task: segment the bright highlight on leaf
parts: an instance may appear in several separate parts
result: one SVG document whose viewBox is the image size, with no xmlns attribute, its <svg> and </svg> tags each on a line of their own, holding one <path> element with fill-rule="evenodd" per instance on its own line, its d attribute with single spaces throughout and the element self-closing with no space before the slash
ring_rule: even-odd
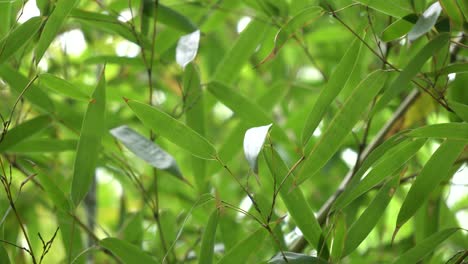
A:
<svg viewBox="0 0 468 264">
<path fill-rule="evenodd" d="M 251 128 L 246 131 L 243 142 L 244 154 L 251 168 L 256 175 L 258 172 L 258 156 L 262 148 L 265 141 L 267 135 L 271 128 L 272 124 L 269 125 Z"/>
<path fill-rule="evenodd" d="M 179 40 L 177 44 L 176 51 L 176 60 L 179 65 L 183 68 L 184 68 L 191 62 L 195 59 L 198 50 L 200 38 L 200 30 L 197 30 L 189 34 L 182 36 Z"/>
<path fill-rule="evenodd" d="M 431 28 L 435 25 L 440 14 L 442 10 L 442 8 L 439 2 L 440 1 L 437 1 L 429 7 L 422 15 L 408 34 L 408 39 L 411 41 L 415 40 L 426 33 L 431 30 Z"/>
</svg>

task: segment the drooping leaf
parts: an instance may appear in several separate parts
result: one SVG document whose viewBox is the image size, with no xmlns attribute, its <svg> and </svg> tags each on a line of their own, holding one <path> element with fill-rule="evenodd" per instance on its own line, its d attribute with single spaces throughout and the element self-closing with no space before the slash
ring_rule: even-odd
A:
<svg viewBox="0 0 468 264">
<path fill-rule="evenodd" d="M 159 146 L 137 132 L 125 125 L 110 129 L 110 133 L 129 149 L 133 153 L 138 157 L 142 159 L 155 168 L 162 170 L 166 170 L 178 178 L 186 181 L 183 176 L 174 158 Z"/>
<path fill-rule="evenodd" d="M 219 260 L 216 264 L 229 264 L 246 263 L 250 255 L 254 254 L 259 247 L 262 243 L 265 238 L 266 238 L 267 234 L 266 230 L 262 227 L 238 243 Z"/>
<path fill-rule="evenodd" d="M 399 212 L 396 225 L 398 229 L 411 218 L 421 206 L 424 201 L 428 199 L 430 194 L 447 176 L 453 164 L 459 155 L 463 150 L 465 146 L 462 142 L 454 140 L 447 140 L 442 143 L 423 168 L 412 185 L 403 203 Z"/>
<path fill-rule="evenodd" d="M 199 260 L 198 264 L 212 264 L 213 260 L 215 241 L 216 229 L 217 229 L 219 214 L 218 209 L 215 209 L 211 214 L 206 226 L 202 239 Z"/>
<path fill-rule="evenodd" d="M 412 14 L 411 14 L 397 20 L 390 25 L 386 28 L 384 30 L 382 33 L 382 40 L 385 42 L 389 42 L 397 39 L 402 37 L 408 33 L 413 27 L 417 20 L 418 19 L 416 15 Z"/>
<path fill-rule="evenodd" d="M 83 92 L 77 87 L 71 83 L 65 80 L 51 74 L 46 73 L 39 75 L 39 82 L 38 86 L 45 87 L 58 93 L 75 99 L 82 100 L 90 100 L 89 96 Z"/>
<path fill-rule="evenodd" d="M 176 51 L 176 62 L 183 68 L 185 68 L 189 63 L 195 59 L 198 50 L 200 38 L 200 30 L 197 30 L 189 34 L 182 36 L 179 40 L 177 44 Z"/>
<path fill-rule="evenodd" d="M 309 242 L 309 244 L 318 250 L 320 249 L 319 245 L 323 240 L 322 231 L 312 209 L 301 191 L 300 186 L 296 188 L 293 188 L 293 175 L 289 175 L 285 180 L 285 178 L 289 170 L 275 149 L 265 149 L 263 152 L 267 164 L 272 176 L 278 180 L 275 181 L 280 182 L 284 181 L 284 183 L 279 190 L 280 196 L 294 221 L 303 234 L 305 239 Z"/>
<path fill-rule="evenodd" d="M 26 140 L 17 144 L 16 144 L 8 149 L 8 152 L 17 153 L 38 153 L 55 152 L 59 152 L 76 150 L 77 140 L 69 140 L 47 139 L 29 139 L 31 140 Z"/>
<path fill-rule="evenodd" d="M 258 172 L 258 157 L 265 141 L 267 135 L 271 128 L 272 124 L 258 127 L 249 128 L 245 133 L 243 145 L 244 150 L 244 154 L 251 168 L 256 175 Z"/>
<path fill-rule="evenodd" d="M 385 210 L 392 198 L 398 186 L 399 182 L 399 176 L 400 175 L 396 174 L 381 188 L 372 201 L 366 209 L 361 215 L 351 226 L 346 236 L 345 247 L 344 246 L 343 256 L 347 256 L 355 250 L 369 234 L 373 230 L 377 223 L 380 218 L 382 217 Z"/>
<path fill-rule="evenodd" d="M 411 42 L 412 41 L 418 38 L 426 33 L 431 30 L 431 28 L 435 25 L 440 14 L 442 10 L 442 8 L 439 2 L 440 1 L 437 1 L 431 5 L 422 15 L 408 34 L 408 38 Z"/>
<path fill-rule="evenodd" d="M 77 206 L 85 196 L 91 186 L 95 173 L 95 169 L 100 151 L 101 139 L 105 131 L 105 113 L 106 101 L 105 80 L 104 69 L 93 94 L 92 99 L 89 103 L 83 121 L 75 157 L 73 177 L 71 191 L 71 195 L 75 206 Z"/>
<path fill-rule="evenodd" d="M 468 123 L 443 123 L 439 124 L 430 125 L 414 129 L 409 131 L 405 135 L 409 137 L 424 138 L 444 138 L 458 140 L 468 140 Z"/>
<path fill-rule="evenodd" d="M 468 122 L 468 105 L 460 103 L 453 101 L 449 101 L 449 103 L 450 107 L 454 110 L 456 114 L 466 122 Z"/>
<path fill-rule="evenodd" d="M 397 77 L 386 90 L 375 106 L 372 114 L 384 108 L 387 104 L 391 100 L 401 92 L 409 88 L 411 79 L 418 73 L 421 68 L 430 57 L 448 43 L 450 36 L 451 35 L 443 33 L 438 35 L 422 48 L 410 61 Z"/>
<path fill-rule="evenodd" d="M 298 176 L 298 184 L 319 171 L 333 155 L 338 149 L 355 124 L 368 107 L 372 100 L 384 85 L 387 75 L 381 71 L 375 71 L 369 75 L 355 88 L 353 92 L 345 102 L 339 112 L 334 117 L 332 121 L 317 143 L 307 156 L 302 166 L 300 174 Z"/>
<path fill-rule="evenodd" d="M 450 229 L 445 229 L 438 232 L 428 237 L 415 246 L 398 257 L 392 264 L 409 264 L 416 263 L 424 258 L 428 254 L 435 250 L 438 245 L 447 239 L 457 231 L 461 229 L 455 228 L 448 228 Z"/>
<path fill-rule="evenodd" d="M 150 264 L 155 263 L 153 264 L 159 263 L 155 259 L 136 246 L 126 241 L 115 238 L 109 238 L 102 239 L 99 243 L 100 246 L 110 251 L 120 260 L 125 264 L 138 263 L 146 263 Z"/>
<path fill-rule="evenodd" d="M 156 108 L 133 100 L 128 100 L 127 103 L 136 115 L 142 122 L 146 126 L 180 147 L 188 151 L 194 155 L 204 159 L 215 159 L 217 154 L 214 146 L 203 137 L 189 127 Z"/>
<path fill-rule="evenodd" d="M 190 20 L 185 16 L 184 16 L 178 12 L 170 8 L 165 5 L 159 3 L 158 5 L 157 12 L 157 16 L 158 22 L 162 22 L 161 23 L 171 27 L 178 30 L 182 32 L 189 33 L 194 31 L 197 30 L 197 26 Z"/>
<path fill-rule="evenodd" d="M 51 120 L 50 116 L 46 115 L 42 115 L 24 122 L 8 130 L 3 139 L 0 143 L 0 152 L 4 152 L 10 150 L 8 149 L 20 143 L 46 128 L 51 125 Z"/>
<path fill-rule="evenodd" d="M 42 31 L 38 42 L 36 46 L 35 57 L 36 63 L 39 63 L 42 57 L 49 46 L 55 38 L 62 26 L 70 12 L 79 1 L 80 0 L 58 0 L 55 4 L 54 9 L 48 18 Z"/>
<path fill-rule="evenodd" d="M 359 60 L 358 59 L 362 44 L 361 40 L 355 39 L 348 49 L 338 65 L 330 77 L 326 86 L 322 89 L 316 102 L 310 112 L 305 123 L 302 133 L 302 146 L 306 145 L 315 130 L 332 102 L 344 86 L 350 77 Z"/>
<path fill-rule="evenodd" d="M 16 95 L 21 95 L 30 82 L 31 81 L 19 72 L 11 67 L 7 65 L 2 65 L 0 68 L 0 76 L 2 80 L 8 83 Z M 38 88 L 35 84 L 31 84 L 28 88 L 23 95 L 26 99 L 43 110 L 50 113 L 54 112 L 54 107 L 53 103 L 47 94 Z"/>
<path fill-rule="evenodd" d="M 336 211 L 345 207 L 357 198 L 390 176 L 398 172 L 398 171 L 410 158 L 414 156 L 419 149 L 425 144 L 426 140 L 424 138 L 412 141 L 408 141 L 400 144 L 396 147 L 388 151 L 378 160 L 374 163 L 373 167 L 357 185 L 345 190 L 336 201 L 333 207 Z M 365 171 L 364 170 L 357 173 L 357 175 L 363 175 Z"/>
<path fill-rule="evenodd" d="M 283 264 L 287 263 L 298 264 L 324 264 L 328 263 L 328 262 L 322 259 L 315 257 L 303 254 L 301 254 L 293 252 L 284 252 L 284 254 L 287 258 L 288 262 L 285 261 L 282 254 L 280 253 L 276 254 L 273 258 L 268 261 L 268 264 Z"/>
<path fill-rule="evenodd" d="M 410 4 L 406 1 L 396 1 L 376 0 L 358 0 L 356 1 L 371 8 L 383 13 L 394 17 L 401 18 L 411 13 L 412 12 Z"/>
<path fill-rule="evenodd" d="M 41 26 L 44 20 L 40 17 L 33 17 L 21 25 L 16 28 L 10 33 L 2 39 L 0 41 L 0 64 L 6 62 L 16 51 L 20 50 L 34 37 Z"/>
</svg>

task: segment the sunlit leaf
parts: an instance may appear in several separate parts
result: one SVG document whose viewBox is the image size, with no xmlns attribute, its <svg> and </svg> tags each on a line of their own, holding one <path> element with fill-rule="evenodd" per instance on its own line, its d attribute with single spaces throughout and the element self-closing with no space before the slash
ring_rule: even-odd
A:
<svg viewBox="0 0 468 264">
<path fill-rule="evenodd" d="M 250 128 L 245 132 L 243 144 L 244 154 L 250 166 L 254 173 L 258 174 L 258 156 L 261 150 L 266 139 L 266 137 L 271 128 L 272 124 L 269 125 L 257 127 Z"/>
<path fill-rule="evenodd" d="M 59 152 L 76 150 L 77 142 L 76 140 L 67 140 L 45 139 L 32 139 L 30 140 L 26 140 L 17 144 L 16 144 L 8 149 L 8 152 L 17 153 L 38 153 L 55 152 Z M 0 146 L 1 148 L 1 143 Z"/>
<path fill-rule="evenodd" d="M 29 120 L 22 123 L 14 127 L 9 129 L 5 135 L 2 141 L 0 141 L 0 152 L 8 151 L 8 149 L 20 143 L 46 128 L 51 125 L 51 120 L 50 116 L 42 115 Z"/>
<path fill-rule="evenodd" d="M 468 140 L 468 123 L 444 123 L 442 124 L 435 124 L 413 129 L 406 133 L 405 135 L 410 137 L 431 138 L 443 138 L 459 140 Z"/>
<path fill-rule="evenodd" d="M 157 13 L 157 20 L 164 24 L 183 32 L 189 33 L 194 31 L 197 30 L 197 26 L 190 20 L 185 16 L 163 4 L 158 4 Z"/>
<path fill-rule="evenodd" d="M 457 30 L 461 29 L 463 28 L 463 24 L 465 20 L 461 11 L 459 7 L 458 8 L 457 0 L 440 0 L 440 4 L 445 12 L 449 16 L 451 23 L 452 27 Z"/>
<path fill-rule="evenodd" d="M 328 262 L 322 259 L 308 255 L 291 252 L 283 252 L 286 257 L 288 261 L 286 262 L 284 259 L 283 254 L 279 253 L 274 256 L 273 258 L 268 261 L 268 264 L 283 264 L 288 263 L 297 264 L 324 264 L 328 263 Z"/>
<path fill-rule="evenodd" d="M 51 74 L 44 73 L 39 76 L 39 87 L 45 87 L 54 91 L 58 93 L 75 99 L 82 100 L 90 100 L 89 96 L 82 92 L 79 88 L 67 81 Z"/>
<path fill-rule="evenodd" d="M 125 264 L 138 263 L 146 263 L 150 264 L 154 263 L 158 263 L 156 260 L 134 245 L 133 245 L 126 241 L 115 238 L 106 238 L 99 241 L 99 245 L 113 253 L 115 256 Z"/>
<path fill-rule="evenodd" d="M 431 5 L 422 15 L 408 34 L 408 38 L 411 42 L 412 41 L 418 38 L 426 33 L 435 25 L 440 14 L 442 10 L 442 8 L 439 2 L 440 1 L 437 1 Z"/>
<path fill-rule="evenodd" d="M 179 65 L 183 68 L 185 68 L 189 63 L 195 59 L 198 50 L 200 38 L 200 30 L 197 30 L 189 34 L 182 36 L 179 40 L 177 44 L 176 51 L 176 60 Z"/>
<path fill-rule="evenodd" d="M 400 18 L 405 16 L 412 12 L 410 5 L 407 1 L 398 1 L 376 0 L 358 0 L 356 1 L 360 3 L 385 14 L 387 14 L 394 17 Z"/>
<path fill-rule="evenodd" d="M 209 219 L 208 220 L 205 231 L 204 231 L 202 239 L 199 259 L 199 263 L 202 264 L 210 264 L 214 261 L 213 260 L 215 241 L 216 229 L 217 229 L 219 214 L 218 209 L 215 209 L 211 214 Z"/>
<path fill-rule="evenodd" d="M 260 246 L 268 234 L 264 228 L 262 227 L 238 243 L 219 260 L 216 264 L 228 264 L 247 263 L 249 256 L 255 253 L 255 252 Z"/>
<path fill-rule="evenodd" d="M 384 42 L 388 42 L 402 37 L 408 33 L 413 27 L 417 20 L 417 16 L 413 14 L 411 14 L 397 20 L 390 25 L 386 28 L 384 30 L 382 33 L 382 39 Z"/>
</svg>

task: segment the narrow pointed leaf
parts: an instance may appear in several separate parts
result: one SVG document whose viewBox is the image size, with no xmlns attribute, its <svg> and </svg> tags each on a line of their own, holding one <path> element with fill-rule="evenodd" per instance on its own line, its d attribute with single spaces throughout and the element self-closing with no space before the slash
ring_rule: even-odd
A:
<svg viewBox="0 0 468 264">
<path fill-rule="evenodd" d="M 453 101 L 449 101 L 449 104 L 450 106 L 461 119 L 463 119 L 463 121 L 468 122 L 468 105 L 460 103 Z"/>
<path fill-rule="evenodd" d="M 206 226 L 205 230 L 203 234 L 201 245 L 199 261 L 199 264 L 209 264 L 213 263 L 213 259 L 215 242 L 216 231 L 218 223 L 219 213 L 217 208 L 211 214 Z"/>
<path fill-rule="evenodd" d="M 390 25 L 386 28 L 384 30 L 382 33 L 382 39 L 385 43 L 386 42 L 392 41 L 400 38 L 406 35 L 413 27 L 417 20 L 417 16 L 415 14 L 411 14 L 397 20 Z"/>
<path fill-rule="evenodd" d="M 9 264 L 11 263 L 9 258 L 8 254 L 3 245 L 0 245 L 0 262 L 5 264 Z"/>
<path fill-rule="evenodd" d="M 24 90 L 27 86 L 30 80 L 16 70 L 9 66 L 5 65 L 0 66 L 0 76 L 3 81 L 7 82 L 15 93 L 15 94 L 20 95 Z M 54 111 L 54 107 L 53 103 L 47 94 L 41 90 L 33 83 L 27 90 L 24 94 L 24 97 L 30 102 L 45 111 L 51 113 Z"/>
<path fill-rule="evenodd" d="M 38 42 L 36 46 L 35 57 L 36 63 L 40 63 L 39 62 L 47 49 L 59 32 L 69 13 L 80 0 L 58 0 L 55 4 L 54 9 L 51 14 L 48 18 L 42 31 Z"/>
<path fill-rule="evenodd" d="M 444 123 L 442 124 L 438 124 L 430 125 L 418 128 L 411 130 L 404 135 L 411 137 L 430 138 L 444 138 L 458 140 L 468 140 L 468 123 Z"/>
<path fill-rule="evenodd" d="M 8 151 L 8 149 L 20 143 L 46 128 L 51 125 L 51 118 L 46 115 L 42 115 L 29 120 L 24 122 L 20 124 L 15 127 L 9 129 L 1 142 L 0 140 L 0 152 Z"/>
<path fill-rule="evenodd" d="M 194 31 L 197 30 L 197 26 L 190 20 L 185 16 L 184 16 L 178 12 L 162 4 L 158 4 L 157 15 L 157 20 L 163 24 L 183 32 L 189 33 Z"/>
<path fill-rule="evenodd" d="M 411 8 L 408 3 L 407 1 L 398 1 L 376 0 L 358 0 L 356 1 L 360 3 L 385 14 L 395 17 L 400 18 L 405 16 L 412 12 Z"/>
<path fill-rule="evenodd" d="M 385 210 L 392 198 L 398 186 L 399 182 L 399 176 L 397 173 L 393 178 L 386 183 L 379 191 L 366 209 L 356 221 L 351 226 L 346 236 L 345 246 L 343 256 L 346 256 L 353 252 L 364 240 L 374 228 L 380 219 L 383 215 Z"/>
<path fill-rule="evenodd" d="M 180 38 L 177 44 L 176 51 L 176 62 L 183 68 L 184 68 L 191 62 L 195 59 L 198 50 L 200 38 L 200 30 L 197 30 L 181 37 Z"/>
<path fill-rule="evenodd" d="M 450 36 L 451 35 L 443 33 L 438 35 L 422 48 L 410 61 L 404 69 L 400 72 L 398 76 L 385 91 L 382 96 L 376 104 L 372 113 L 382 110 L 387 104 L 389 102 L 401 92 L 408 89 L 410 86 L 410 82 L 413 77 L 415 77 L 427 60 L 448 43 Z"/>
<path fill-rule="evenodd" d="M 213 145 L 196 132 L 184 124 L 165 113 L 154 107 L 132 100 L 128 100 L 127 103 L 136 115 L 145 126 L 151 129 L 156 133 L 159 134 L 180 147 L 201 158 L 208 159 L 212 159 L 216 158 L 216 151 Z"/>
<path fill-rule="evenodd" d="M 322 259 L 315 257 L 303 254 L 301 254 L 293 252 L 284 252 L 284 254 L 289 262 L 284 261 L 283 254 L 279 253 L 274 256 L 273 258 L 268 261 L 268 264 L 284 264 L 288 263 L 293 264 L 327 264 L 328 262 Z"/>
<path fill-rule="evenodd" d="M 102 74 L 89 103 L 83 121 L 75 157 L 73 179 L 72 181 L 71 194 L 74 205 L 77 206 L 85 196 L 91 186 L 95 173 L 95 169 L 99 156 L 101 141 L 101 139 L 105 131 L 105 111 L 106 103 L 105 80 L 104 69 Z"/>
<path fill-rule="evenodd" d="M 71 83 L 65 80 L 50 74 L 45 73 L 39 76 L 39 82 L 38 86 L 45 87 L 58 93 L 75 99 L 82 100 L 90 100 L 89 96 L 83 92 L 77 87 Z"/>
<path fill-rule="evenodd" d="M 447 239 L 457 231 L 461 229 L 458 228 L 448 228 L 450 229 L 445 229 L 434 234 L 428 237 L 415 246 L 398 257 L 392 264 L 410 264 L 417 263 L 421 260 L 427 255 L 435 250 L 438 245 Z"/>
<path fill-rule="evenodd" d="M 5 37 L 0 40 L 0 64 L 6 62 L 11 56 L 15 54 L 16 51 L 20 50 L 34 37 L 41 26 L 44 20 L 40 17 L 33 17 L 15 29 Z"/>
<path fill-rule="evenodd" d="M 271 128 L 272 124 L 258 127 L 249 128 L 245 133 L 243 145 L 244 150 L 244 154 L 251 168 L 256 175 L 258 172 L 258 156 L 262 148 L 265 141 L 267 135 Z"/>
<path fill-rule="evenodd" d="M 162 170 L 165 170 L 172 174 L 178 178 L 185 181 L 179 168 L 174 158 L 159 146 L 137 132 L 125 125 L 110 129 L 110 133 L 116 138 L 124 145 L 133 153 L 138 157 L 142 159 L 155 168 Z"/>
<path fill-rule="evenodd" d="M 451 22 L 452 28 L 456 30 L 459 30 L 463 28 L 463 24 L 465 21 L 463 14 L 458 6 L 457 1 L 458 0 L 442 0 L 440 1 L 439 1 L 443 9 L 448 16 Z"/>
<path fill-rule="evenodd" d="M 362 195 L 381 182 L 390 176 L 398 172 L 398 170 L 402 168 L 407 161 L 412 158 L 421 147 L 425 144 L 426 140 L 424 139 L 417 139 L 419 140 L 405 142 L 386 152 L 380 159 L 376 161 L 374 166 L 365 177 L 353 188 L 346 189 L 335 202 L 333 208 L 337 210 L 344 208 L 357 198 Z M 363 175 L 365 171 L 363 172 L 358 172 L 359 175 Z"/>
<path fill-rule="evenodd" d="M 435 25 L 440 14 L 442 10 L 442 8 L 439 2 L 440 1 L 437 1 L 431 5 L 422 15 L 408 34 L 408 38 L 411 42 L 412 41 L 418 38 L 431 30 L 431 28 Z"/>
<path fill-rule="evenodd" d="M 316 129 L 329 107 L 346 83 L 350 77 L 359 60 L 358 59 L 360 51 L 363 43 L 357 39 L 355 39 L 332 74 L 326 86 L 322 89 L 316 102 L 309 114 L 306 120 L 302 133 L 302 145 L 305 146 L 313 134 L 314 130 Z"/>
<path fill-rule="evenodd" d="M 280 196 L 293 220 L 303 234 L 305 239 L 309 242 L 309 244 L 318 250 L 319 248 L 319 244 L 323 238 L 321 228 L 315 216 L 313 211 L 303 194 L 299 185 L 297 188 L 293 188 L 293 175 L 289 175 L 284 182 L 283 186 L 279 190 Z M 277 182 L 282 182 L 288 173 L 288 169 L 279 155 L 274 149 L 265 149 L 263 152 L 267 164 L 272 176 L 277 179 Z"/>
<path fill-rule="evenodd" d="M 238 243 L 217 262 L 217 264 L 230 264 L 247 263 L 249 256 L 255 253 L 255 252 L 260 246 L 265 238 L 266 238 L 267 234 L 266 230 L 262 227 Z"/>
<path fill-rule="evenodd" d="M 9 32 L 11 24 L 12 6 L 13 2 L 9 1 L 0 1 L 0 39 L 4 37 Z"/>
<path fill-rule="evenodd" d="M 158 263 L 156 260 L 139 248 L 132 244 L 126 241 L 115 238 L 106 238 L 98 242 L 100 246 L 110 251 L 119 259 L 125 264 L 139 263 L 143 263 L 154 264 Z"/>
<path fill-rule="evenodd" d="M 76 150 L 77 140 L 69 140 L 47 139 L 32 139 L 30 140 L 26 140 L 15 145 L 9 148 L 7 152 L 18 153 L 39 153 L 56 152 L 60 152 Z"/>
<path fill-rule="evenodd" d="M 453 140 L 445 140 L 427 162 L 411 187 L 400 209 L 397 220 L 397 227 L 401 227 L 405 223 L 413 216 L 423 203 L 423 202 L 427 200 L 432 191 L 446 178 L 453 164 L 459 155 L 463 150 L 465 146 L 462 142 Z"/>
<path fill-rule="evenodd" d="M 468 72 L 468 63 L 455 63 L 446 66 L 434 73 L 429 73 L 427 74 L 434 75 L 434 74 L 441 75 L 453 73 L 463 73 Z"/>
<path fill-rule="evenodd" d="M 298 183 L 303 182 L 304 180 L 318 172 L 327 162 L 339 148 L 354 126 L 368 107 L 373 99 L 378 93 L 383 86 L 387 76 L 385 72 L 377 71 L 372 73 L 357 86 L 339 111 L 334 117 L 330 124 L 310 153 L 306 156 L 306 160 L 302 166 L 300 174 L 298 175 L 299 179 Z"/>
</svg>

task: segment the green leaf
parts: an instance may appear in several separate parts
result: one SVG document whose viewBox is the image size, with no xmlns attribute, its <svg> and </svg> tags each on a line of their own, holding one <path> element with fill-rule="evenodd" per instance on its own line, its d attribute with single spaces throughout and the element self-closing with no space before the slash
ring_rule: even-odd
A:
<svg viewBox="0 0 468 264">
<path fill-rule="evenodd" d="M 159 146 L 127 126 L 123 125 L 110 130 L 110 133 L 116 138 L 124 145 L 133 153 L 138 157 L 142 159 L 155 168 L 167 171 L 185 182 L 187 182 L 183 176 L 174 158 Z"/>
<path fill-rule="evenodd" d="M 99 81 L 92 96 L 93 99 L 89 102 L 83 121 L 75 157 L 73 177 L 71 191 L 71 196 L 75 206 L 77 206 L 85 196 L 91 186 L 95 173 L 95 169 L 99 155 L 101 142 L 101 139 L 105 131 L 105 116 L 106 98 L 105 79 L 104 68 Z"/>
<path fill-rule="evenodd" d="M 200 38 L 200 30 L 197 30 L 181 37 L 180 38 L 177 44 L 176 51 L 176 62 L 183 68 L 185 68 L 189 63 L 195 59 L 198 50 Z"/>
<path fill-rule="evenodd" d="M 408 1 L 398 1 L 376 0 L 358 0 L 356 1 L 360 3 L 385 14 L 395 17 L 400 18 L 405 16 L 411 13 L 412 11 L 410 6 L 409 5 Z"/>
<path fill-rule="evenodd" d="M 448 16 L 451 22 L 453 29 L 458 30 L 463 29 L 463 24 L 465 21 L 464 17 L 458 5 L 456 0 L 441 0 L 439 1 L 443 9 Z"/>
<path fill-rule="evenodd" d="M 330 124 L 317 143 L 307 156 L 305 161 L 298 176 L 299 178 L 297 182 L 300 183 L 318 172 L 334 154 L 339 148 L 353 127 L 361 117 L 373 99 L 384 85 L 387 76 L 385 72 L 381 71 L 375 71 L 369 75 L 355 88 L 353 92 L 345 102 L 339 112 L 334 117 Z"/>
<path fill-rule="evenodd" d="M 210 264 L 213 262 L 213 258 L 215 242 L 216 231 L 218 223 L 219 213 L 217 208 L 211 214 L 209 218 L 204 232 L 202 238 L 199 260 L 199 264 Z"/>
<path fill-rule="evenodd" d="M 37 153 L 56 152 L 60 152 L 76 150 L 77 140 L 69 140 L 47 139 L 33 139 L 27 140 L 19 143 L 9 148 L 7 152 L 16 153 Z"/>
<path fill-rule="evenodd" d="M 336 201 L 333 207 L 336 210 L 340 210 L 348 205 L 357 198 L 365 193 L 388 177 L 398 172 L 398 170 L 404 166 L 408 160 L 412 158 L 421 147 L 425 144 L 426 140 L 424 139 L 411 140 L 401 143 L 394 148 L 386 151 L 386 153 L 373 164 L 371 169 L 363 179 L 358 184 L 347 189 L 342 193 Z M 355 174 L 359 175 L 363 175 L 368 169 L 361 169 Z"/>
<path fill-rule="evenodd" d="M 8 130 L 2 141 L 0 141 L 0 152 L 4 152 L 10 150 L 8 149 L 20 143 L 34 135 L 38 133 L 49 126 L 50 126 L 51 122 L 51 118 L 47 115 L 42 115 L 24 122 Z"/>
<path fill-rule="evenodd" d="M 9 258 L 8 254 L 3 245 L 0 245 L 0 262 L 5 264 L 9 264 L 11 263 Z"/>
<path fill-rule="evenodd" d="M 0 39 L 7 35 L 10 29 L 11 24 L 12 10 L 12 2 L 8 1 L 3 1 L 1 2 L 0 3 Z"/>
<path fill-rule="evenodd" d="M 0 64 L 5 62 L 13 55 L 19 50 L 21 50 L 35 35 L 41 26 L 44 20 L 40 17 L 33 17 L 21 25 L 16 28 L 4 38 L 0 40 Z"/>
<path fill-rule="evenodd" d="M 7 65 L 2 65 L 4 66 L 0 66 L 0 76 L 3 81 L 7 82 L 15 93 L 19 95 L 23 93 L 24 89 L 27 87 L 30 80 L 24 76 L 18 71 Z M 33 104 L 39 107 L 45 111 L 51 113 L 55 110 L 52 102 L 48 95 L 41 90 L 35 85 L 31 84 L 30 86 L 24 94 L 24 97 Z"/>
<path fill-rule="evenodd" d="M 424 138 L 444 138 L 458 140 L 468 140 L 468 123 L 445 123 L 439 124 L 430 125 L 414 129 L 409 131 L 405 135 L 409 137 Z"/>
<path fill-rule="evenodd" d="M 303 194 L 299 186 L 293 189 L 293 175 L 289 175 L 285 180 L 285 178 L 289 170 L 279 155 L 274 149 L 270 148 L 263 151 L 266 162 L 273 178 L 276 178 L 276 182 L 284 182 L 279 191 L 280 196 L 293 220 L 311 246 L 318 250 L 319 248 L 319 243 L 323 242 L 323 237 L 321 228 L 315 216 L 313 211 Z"/>
<path fill-rule="evenodd" d="M 336 97 L 347 82 L 353 72 L 357 73 L 353 70 L 359 62 L 358 58 L 362 47 L 362 43 L 359 39 L 355 39 L 348 49 L 331 75 L 327 84 L 321 91 L 315 104 L 309 113 L 302 132 L 302 145 L 305 146 L 311 137 L 331 104 Z"/>
<path fill-rule="evenodd" d="M 144 67 L 145 67 L 144 63 L 140 57 L 126 57 L 114 56 L 106 55 L 103 55 L 99 56 L 93 56 L 88 58 L 84 60 L 83 64 L 107 64 L 105 65 L 113 64 L 125 66 Z"/>
<path fill-rule="evenodd" d="M 258 127 L 249 128 L 245 133 L 243 145 L 244 150 L 244 154 L 252 170 L 256 174 L 258 174 L 258 157 L 268 134 L 272 125 L 273 124 L 269 124 L 269 125 Z"/>
<path fill-rule="evenodd" d="M 442 8 L 439 2 L 440 1 L 437 1 L 431 5 L 422 15 L 408 34 L 408 38 L 411 42 L 412 41 L 418 38 L 431 30 L 431 28 L 435 25 L 440 14 L 442 10 Z"/>
<path fill-rule="evenodd" d="M 232 47 L 229 52 L 227 52 L 217 67 L 212 79 L 226 84 L 231 84 L 235 80 L 243 66 L 248 60 L 257 47 L 262 41 L 265 33 L 270 25 L 267 24 L 259 20 L 253 20 L 242 32 Z"/>
<path fill-rule="evenodd" d="M 387 27 L 387 29 L 386 27 L 382 33 L 382 37 L 381 37 L 384 42 L 389 42 L 400 38 L 407 34 L 413 27 L 416 22 L 418 18 L 415 14 L 410 14 L 406 16 L 397 20 Z"/>
<path fill-rule="evenodd" d="M 427 74 L 434 75 L 443 75 L 453 73 L 463 73 L 468 72 L 468 63 L 455 63 L 446 66 L 434 73 L 429 73 Z"/>
<path fill-rule="evenodd" d="M 382 110 L 387 104 L 389 102 L 401 92 L 408 88 L 411 80 L 416 75 L 427 60 L 448 43 L 450 36 L 451 35 L 443 33 L 438 35 L 422 48 L 410 61 L 404 69 L 400 72 L 398 76 L 385 91 L 382 96 L 376 104 L 372 112 L 372 116 L 376 112 Z"/>
<path fill-rule="evenodd" d="M 127 103 L 136 115 L 142 122 L 147 127 L 151 129 L 156 133 L 159 134 L 180 147 L 188 151 L 194 155 L 204 159 L 215 159 L 217 155 L 214 146 L 199 134 L 181 122 L 173 118 L 167 114 L 154 107 L 132 100 L 128 100 Z"/>
<path fill-rule="evenodd" d="M 262 245 L 263 240 L 266 238 L 267 234 L 266 230 L 262 227 L 238 243 L 217 262 L 217 264 L 231 264 L 246 263 L 250 255 L 254 254 L 257 249 Z"/>
<path fill-rule="evenodd" d="M 140 263 L 146 263 L 150 264 L 154 263 L 154 264 L 158 263 L 156 260 L 139 248 L 132 244 L 126 241 L 115 238 L 105 238 L 100 241 L 99 244 L 102 247 L 110 251 L 125 264 Z"/>
<path fill-rule="evenodd" d="M 361 215 L 351 226 L 346 236 L 345 247 L 344 246 L 343 256 L 347 256 L 355 250 L 369 234 L 374 228 L 378 222 L 378 220 L 382 217 L 385 210 L 392 198 L 398 186 L 399 182 L 399 175 L 397 174 L 382 187 L 369 205 L 366 209 Z"/>
<path fill-rule="evenodd" d="M 449 101 L 449 106 L 454 110 L 456 114 L 466 122 L 468 122 L 468 105 L 460 103 L 453 101 Z"/>
<path fill-rule="evenodd" d="M 430 253 L 435 250 L 438 245 L 447 239 L 457 231 L 461 229 L 458 228 L 449 228 L 438 232 L 428 237 L 415 246 L 398 257 L 392 264 L 410 264 L 417 263 Z"/>
<path fill-rule="evenodd" d="M 45 87 L 58 93 L 75 99 L 89 101 L 91 98 L 77 87 L 71 83 L 65 80 L 48 73 L 43 74 L 39 75 L 39 82 L 38 87 Z"/>
<path fill-rule="evenodd" d="M 163 24 L 178 30 L 182 32 L 189 33 L 194 31 L 197 30 L 197 26 L 190 20 L 189 19 L 178 12 L 162 4 L 158 4 L 157 13 L 157 20 Z"/>
<path fill-rule="evenodd" d="M 428 199 L 430 194 L 447 176 L 453 164 L 466 145 L 457 140 L 447 140 L 442 143 L 423 168 L 412 185 L 400 209 L 397 220 L 397 228 L 399 228 L 411 218 L 420 207 L 424 201 Z"/>
<path fill-rule="evenodd" d="M 38 42 L 36 46 L 35 55 L 35 60 L 38 64 L 42 57 L 49 46 L 55 38 L 62 26 L 70 12 L 79 1 L 80 0 L 58 0 L 55 4 L 54 9 L 48 18 L 42 31 Z"/>
<path fill-rule="evenodd" d="M 328 262 L 322 259 L 308 255 L 291 252 L 284 252 L 284 254 L 287 258 L 288 262 L 285 261 L 282 254 L 281 253 L 277 253 L 273 258 L 268 261 L 268 264 L 283 264 L 287 263 L 296 264 L 324 264 L 328 263 Z"/>
</svg>

